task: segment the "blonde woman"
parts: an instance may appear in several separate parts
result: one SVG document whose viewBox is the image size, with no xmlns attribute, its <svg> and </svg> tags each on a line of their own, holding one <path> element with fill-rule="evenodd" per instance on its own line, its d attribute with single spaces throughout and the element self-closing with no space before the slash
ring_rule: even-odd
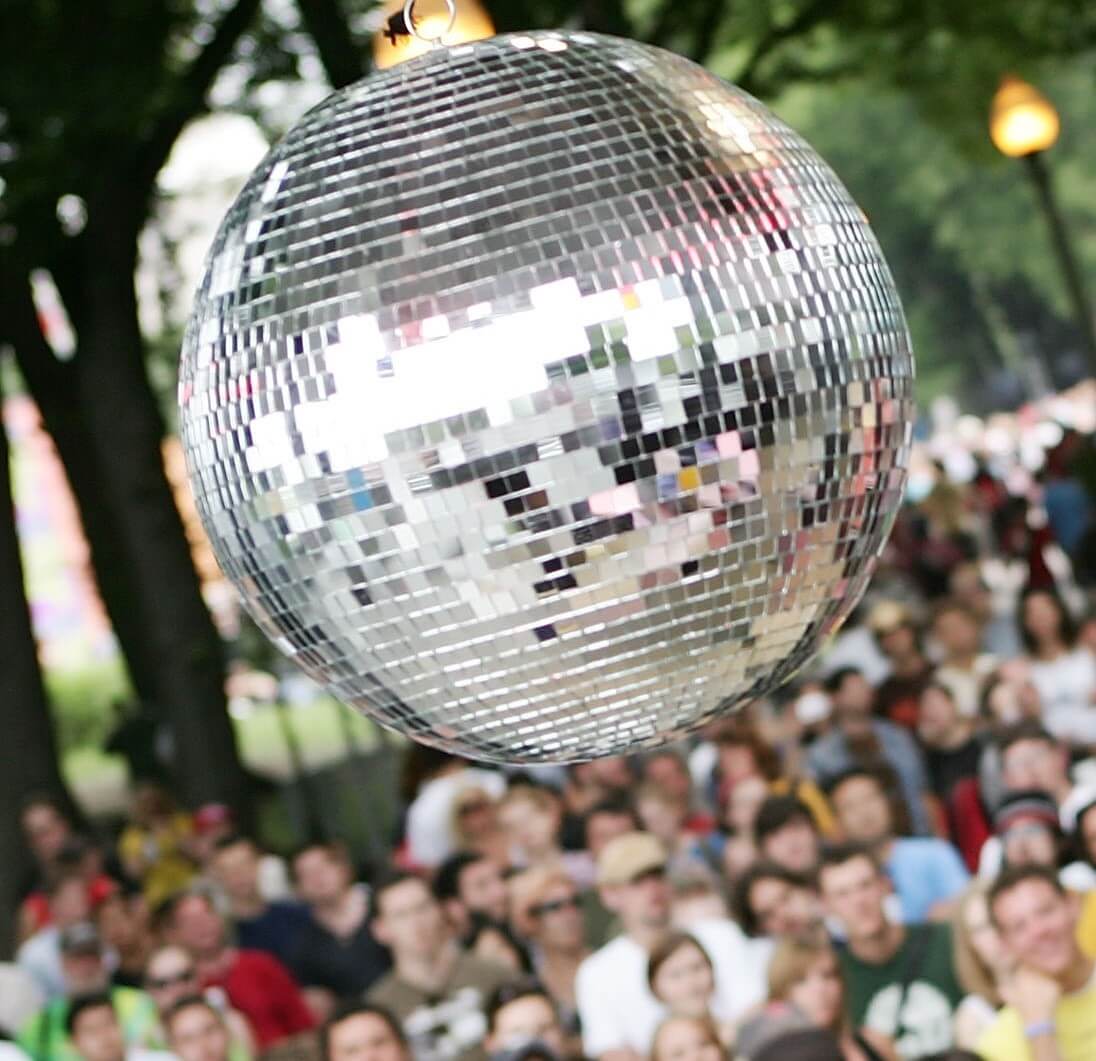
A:
<svg viewBox="0 0 1096 1061">
<path fill-rule="evenodd" d="M 869 1028 L 851 1029 L 845 1017 L 845 986 L 837 957 L 829 941 L 823 934 L 800 938 L 785 938 L 778 943 L 769 966 L 769 1003 L 783 1003 L 794 1008 L 812 1023 L 832 1033 L 838 1039 L 845 1061 L 897 1061 L 897 1055 L 890 1039 Z"/>
<path fill-rule="evenodd" d="M 707 952 L 693 936 L 682 932 L 675 932 L 668 936 L 651 951 L 648 962 L 648 983 L 652 993 L 666 1008 L 672 1016 L 698 1019 L 709 1023 L 715 1030 L 721 1044 L 728 1047 L 734 1043 L 734 1025 L 726 1021 L 717 1021 L 712 1012 L 715 990 L 715 976 L 713 964 Z"/>
<path fill-rule="evenodd" d="M 1011 961 L 991 920 L 987 901 L 988 883 L 976 878 L 960 898 L 952 921 L 953 959 L 958 980 L 966 994 L 956 1011 L 955 1022 L 956 1047 L 973 1049 L 981 1034 L 993 1022 L 996 1012 L 1003 1004 L 1001 988 L 1010 975 Z"/>
<path fill-rule="evenodd" d="M 660 1024 L 655 1034 L 649 1061 L 726 1061 L 727 1052 L 721 1041 L 717 1027 L 710 1017 L 671 1015 Z"/>
</svg>

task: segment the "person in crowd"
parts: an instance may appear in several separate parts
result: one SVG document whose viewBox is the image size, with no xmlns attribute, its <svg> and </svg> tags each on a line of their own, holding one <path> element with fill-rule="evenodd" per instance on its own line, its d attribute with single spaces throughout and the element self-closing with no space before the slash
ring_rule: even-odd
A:
<svg viewBox="0 0 1096 1061">
<path fill-rule="evenodd" d="M 837 955 L 824 933 L 817 933 L 782 939 L 775 948 L 768 975 L 770 1004 L 783 1004 L 793 1007 L 813 1024 L 830 1032 L 839 1040 L 842 1053 L 846 1061 L 897 1061 L 894 1043 L 874 1028 L 850 1026 L 845 1011 L 845 985 Z"/>
<path fill-rule="evenodd" d="M 49 884 L 47 894 L 51 913 L 49 922 L 31 936 L 21 945 L 16 954 L 16 962 L 34 978 L 39 987 L 48 999 L 61 998 L 69 991 L 63 969 L 61 935 L 68 929 L 91 919 L 93 910 L 86 881 L 80 872 L 70 871 L 54 878 Z"/>
<path fill-rule="evenodd" d="M 1077 919 L 1075 904 L 1069 899 L 1052 868 L 1028 865 L 1006 868 L 989 890 L 989 912 L 1006 948 L 1017 966 L 1000 991 L 1006 1004 L 977 1042 L 977 1053 L 986 1061 L 1010 1061 L 1021 1058 L 1033 1061 L 1088 1061 L 1096 1044 L 1096 981 L 1093 960 L 1083 953 L 1076 939 Z"/>
<path fill-rule="evenodd" d="M 955 1039 L 958 1048 L 973 1049 L 982 1034 L 994 1020 L 996 1012 L 1003 1004 L 1001 988 L 1011 974 L 1013 963 L 990 916 L 987 882 L 975 879 L 960 899 L 952 919 L 953 963 L 960 984 L 965 994 L 956 1012 L 955 1023 Z"/>
<path fill-rule="evenodd" d="M 1043 709 L 1043 723 L 1048 731 L 1059 739 L 1083 746 L 1096 744 L 1096 712 L 1093 707 L 1096 696 L 1096 658 L 1085 647 L 1077 645 L 1075 625 L 1066 607 L 1058 595 L 1047 589 L 1033 588 L 1022 594 L 1020 605 L 1020 626 L 1029 664 L 1030 678 L 1038 692 Z"/>
<path fill-rule="evenodd" d="M 294 936 L 291 967 L 302 986 L 311 1009 L 322 1020 L 339 1000 L 359 996 L 370 989 L 390 967 L 391 961 L 386 949 L 376 940 L 370 921 L 370 896 L 365 886 L 356 882 L 348 854 L 340 843 L 311 843 L 297 851 L 290 862 L 298 896 L 307 905 L 307 917 Z"/>
<path fill-rule="evenodd" d="M 191 995 L 178 1000 L 163 1016 L 162 1020 L 168 1047 L 179 1061 L 246 1061 L 247 1055 L 234 1052 L 232 1038 L 223 1015 L 208 999 L 201 995 Z"/>
<path fill-rule="evenodd" d="M 942 920 L 950 917 L 953 904 L 969 882 L 969 874 L 954 847 L 936 837 L 899 837 L 895 836 L 893 806 L 882 781 L 876 771 L 855 767 L 833 780 L 830 790 L 830 798 L 845 836 L 849 841 L 870 846 L 892 882 L 900 903 L 903 920 L 911 924 L 929 919 Z"/>
<path fill-rule="evenodd" d="M 433 891 L 445 913 L 448 923 L 458 938 L 464 937 L 470 930 L 473 915 L 480 915 L 497 924 L 505 923 L 508 915 L 508 898 L 507 885 L 497 862 L 476 852 L 460 851 L 448 857 L 439 867 L 433 879 Z"/>
<path fill-rule="evenodd" d="M 1075 861 L 1064 869 L 1060 878 L 1068 888 L 1081 893 L 1081 908 L 1079 916 L 1078 938 L 1086 953 L 1096 958 L 1096 784 L 1078 785 L 1060 808 L 1060 822 L 1064 833 L 1070 840 Z"/>
<path fill-rule="evenodd" d="M 299 937 L 310 920 L 309 910 L 303 903 L 286 899 L 270 900 L 264 895 L 261 880 L 262 853 L 252 840 L 240 834 L 228 834 L 217 841 L 208 866 L 209 875 L 224 900 L 224 908 L 232 923 L 237 944 L 242 948 L 264 951 L 271 954 L 289 968 L 293 970 Z"/>
<path fill-rule="evenodd" d="M 0 962 L 0 1042 L 11 1040 L 30 1019 L 46 1005 L 45 996 L 32 976 L 13 962 Z M 17 1061 L 12 1058 L 5 1058 L 1 1061 Z"/>
<path fill-rule="evenodd" d="M 825 683 L 833 702 L 835 729 L 811 745 L 807 755 L 807 769 L 817 781 L 826 786 L 854 765 L 887 765 L 899 780 L 905 804 L 915 833 L 921 835 L 931 834 L 931 817 L 924 798 L 928 788 L 923 759 L 914 739 L 909 732 L 873 715 L 874 692 L 859 670 L 850 667 L 834 672 Z"/>
<path fill-rule="evenodd" d="M 552 998 L 548 992 L 536 981 L 526 979 L 502 985 L 493 992 L 486 1004 L 487 1033 L 483 1045 L 490 1058 L 513 1057 L 517 1051 L 535 1044 L 546 1049 L 554 1057 L 560 1059 L 573 1055 Z"/>
<path fill-rule="evenodd" d="M 752 776 L 742 779 L 726 793 L 725 804 L 721 809 L 721 820 L 723 845 L 720 853 L 720 866 L 725 879 L 733 884 L 758 857 L 754 832 L 757 815 L 769 792 L 768 783 L 760 777 Z"/>
<path fill-rule="evenodd" d="M 602 851 L 615 837 L 639 830 L 639 819 L 626 793 L 615 791 L 592 806 L 583 822 L 584 848 L 596 863 Z M 591 947 L 602 946 L 615 932 L 617 927 L 616 920 L 611 912 L 604 907 L 596 886 L 581 890 L 582 908 L 585 938 Z"/>
<path fill-rule="evenodd" d="M 497 922 L 481 914 L 473 914 L 467 934 L 459 938 L 460 945 L 470 954 L 486 962 L 509 970 L 516 975 L 527 975 L 532 973 L 532 962 L 525 943 L 511 929 L 507 921 Z"/>
<path fill-rule="evenodd" d="M 653 995 L 665 1008 L 670 1015 L 700 1018 L 712 1021 L 718 1029 L 721 1042 L 728 1047 L 733 1045 L 735 1030 L 731 1023 L 718 1021 L 712 1013 L 715 989 L 715 973 L 711 958 L 695 938 L 687 933 L 673 932 L 656 945 L 649 955 L 647 974 L 648 985 Z"/>
<path fill-rule="evenodd" d="M 425 880 L 405 872 L 379 882 L 375 887 L 373 928 L 377 940 L 392 950 L 393 968 L 369 991 L 368 1000 L 391 1011 L 400 1021 L 417 1061 L 448 1061 L 453 1058 L 470 1059 L 483 1057 L 482 1042 L 486 1029 L 482 1011 L 487 998 L 497 987 L 516 978 L 510 970 L 482 960 L 462 949 L 447 924 L 441 906 Z"/>
<path fill-rule="evenodd" d="M 876 689 L 874 709 L 882 718 L 911 730 L 916 727 L 919 717 L 919 701 L 924 688 L 930 679 L 932 668 L 922 649 L 919 633 L 910 611 L 902 604 L 888 599 L 875 605 L 870 612 L 866 623 L 890 665 L 890 673 Z"/>
<path fill-rule="evenodd" d="M 521 783 L 510 788 L 500 802 L 499 819 L 509 843 L 509 863 L 516 868 L 545 868 L 560 867 L 572 877 L 580 888 L 589 886 L 593 881 L 593 863 L 588 852 L 563 851 L 560 841 L 562 810 L 558 796 L 543 786 Z"/>
<path fill-rule="evenodd" d="M 891 922 L 886 915 L 885 902 L 890 883 L 870 848 L 850 844 L 824 851 L 818 880 L 825 909 L 847 937 L 847 946 L 838 951 L 847 990 L 846 1012 L 853 1028 L 866 1027 L 892 1040 L 901 1059 L 911 1059 L 953 1046 L 953 1016 L 963 995 L 953 968 L 949 925 L 939 923 L 908 925 Z"/>
<path fill-rule="evenodd" d="M 153 1002 L 162 1025 L 165 1015 L 182 999 L 199 996 L 207 1000 L 222 1017 L 231 1039 L 233 1058 L 250 1056 L 254 1051 L 254 1038 L 246 1018 L 237 1010 L 231 1007 L 224 990 L 214 985 L 201 990 L 196 964 L 182 948 L 171 944 L 158 946 L 151 954 L 146 965 L 143 988 Z"/>
<path fill-rule="evenodd" d="M 1001 843 L 1002 866 L 1041 865 L 1056 869 L 1058 865 L 1061 840 L 1057 807 L 1051 797 L 1041 790 L 1009 790 L 996 809 L 993 819 L 995 833 Z"/>
<path fill-rule="evenodd" d="M 321 1061 L 413 1061 L 408 1041 L 398 1020 L 387 1009 L 359 1000 L 341 1004 L 321 1027 L 319 1036 Z"/>
<path fill-rule="evenodd" d="M 115 985 L 139 988 L 143 986 L 145 967 L 155 945 L 151 929 L 148 907 L 140 891 L 117 889 L 93 910 L 94 921 L 105 946 L 115 957 L 110 980 Z"/>
<path fill-rule="evenodd" d="M 135 1045 L 128 1042 L 112 995 L 106 992 L 84 994 L 72 1000 L 65 1017 L 65 1029 L 74 1054 L 81 1061 L 171 1061 L 172 1054 Z"/>
<path fill-rule="evenodd" d="M 433 869 L 458 848 L 458 838 L 454 831 L 454 802 L 462 791 L 469 788 L 481 789 L 492 800 L 501 799 L 506 789 L 505 778 L 501 773 L 471 765 L 467 761 L 425 745 L 413 744 L 405 755 L 403 786 L 408 803 L 406 822 L 406 855 L 412 864 L 427 869 Z"/>
<path fill-rule="evenodd" d="M 935 606 L 932 622 L 932 637 L 942 656 L 934 674 L 935 680 L 950 690 L 960 715 L 965 718 L 977 717 L 983 685 L 997 667 L 998 662 L 995 657 L 981 651 L 981 630 L 978 616 L 965 605 L 953 599 L 945 599 Z"/>
<path fill-rule="evenodd" d="M 706 871 L 688 873 L 671 878 L 671 924 L 676 930 L 686 931 L 698 921 L 723 920 L 730 916 L 730 908 L 721 883 L 712 874 Z"/>
<path fill-rule="evenodd" d="M 229 944 L 226 923 L 208 894 L 194 890 L 181 893 L 166 902 L 158 913 L 157 919 L 164 939 L 181 947 L 195 963 L 201 988 L 215 986 L 223 990 L 231 1005 L 246 1016 L 260 1050 L 313 1027 L 315 1021 L 292 976 L 276 958 L 264 952 L 237 948 Z"/>
<path fill-rule="evenodd" d="M 141 882 L 148 907 L 153 910 L 164 900 L 186 886 L 198 873 L 198 858 L 192 844 L 194 828 L 191 816 L 178 808 L 170 794 L 162 786 L 149 782 L 141 782 L 134 792 L 131 808 L 131 822 L 123 831 L 118 842 L 118 855 L 126 875 L 133 880 Z"/>
<path fill-rule="evenodd" d="M 986 744 L 977 736 L 976 717 L 962 714 L 950 685 L 935 680 L 924 684 L 919 700 L 919 713 L 916 731 L 925 755 L 925 760 L 932 791 L 946 807 L 957 783 L 967 779 L 977 779 Z"/>
<path fill-rule="evenodd" d="M 686 809 L 683 831 L 698 838 L 706 836 L 715 828 L 715 820 L 712 815 L 696 807 L 691 776 L 688 764 L 682 753 L 673 747 L 666 747 L 647 754 L 642 763 L 642 777 L 645 782 L 653 784 L 683 803 Z"/>
<path fill-rule="evenodd" d="M 761 936 L 776 939 L 804 934 L 821 925 L 822 915 L 819 895 L 810 878 L 797 873 L 775 862 L 759 862 L 748 869 L 736 885 L 735 894 L 735 908 L 739 925 L 751 937 Z"/>
<path fill-rule="evenodd" d="M 718 1027 L 710 1018 L 691 1016 L 671 1015 L 660 1023 L 654 1034 L 650 1057 L 651 1061 L 724 1061 L 726 1052 Z"/>
<path fill-rule="evenodd" d="M 812 874 L 818 865 L 821 838 L 814 820 L 806 806 L 794 796 L 769 796 L 759 808 L 754 820 L 754 841 L 760 858 L 781 865 L 795 873 Z"/>
<path fill-rule="evenodd" d="M 578 968 L 589 953 L 584 933 L 581 898 L 571 878 L 558 869 L 528 869 L 510 880 L 510 923 L 519 936 L 530 941 L 534 974 L 548 991 L 568 1033 L 578 1030 L 578 1018 L 575 994 L 575 980 Z"/>
<path fill-rule="evenodd" d="M 499 800 L 482 787 L 471 786 L 460 789 L 453 798 L 451 829 L 455 851 L 473 853 L 489 859 L 499 866 L 506 866 L 509 862 L 509 839 L 499 820 Z"/>
<path fill-rule="evenodd" d="M 707 869 L 709 848 L 706 843 L 710 834 L 700 835 L 686 828 L 690 813 L 687 799 L 653 782 L 643 782 L 636 792 L 636 809 L 643 829 L 659 839 L 670 854 L 669 872 L 672 877 L 689 874 Z"/>
<path fill-rule="evenodd" d="M 162 1047 L 156 1010 L 152 999 L 142 992 L 131 988 L 110 986 L 110 973 L 105 961 L 100 938 L 93 923 L 81 922 L 62 929 L 60 938 L 66 994 L 51 1001 L 20 1030 L 17 1041 L 37 1061 L 76 1061 L 78 1053 L 69 1034 L 67 1022 L 74 1000 L 85 995 L 106 995 L 121 1026 L 126 1046 L 156 1049 Z"/>
<path fill-rule="evenodd" d="M 656 838 L 640 831 L 617 837 L 602 850 L 598 863 L 598 885 L 603 902 L 620 920 L 622 933 L 588 957 L 578 969 L 575 992 L 582 1025 L 584 1054 L 591 1059 L 630 1051 L 644 1056 L 665 1010 L 651 992 L 646 976 L 650 953 L 670 932 L 670 892 L 665 873 L 668 854 Z M 763 996 L 764 970 L 770 948 L 762 941 L 749 941 L 732 921 L 694 923 L 692 933 L 713 959 L 717 973 L 713 1011 L 720 1020 L 733 1021 Z"/>
<path fill-rule="evenodd" d="M 216 891 L 219 886 L 209 873 L 212 861 L 221 842 L 239 834 L 234 813 L 230 807 L 222 803 L 206 803 L 199 807 L 192 816 L 193 830 L 190 847 L 205 876 L 203 881 Z M 283 858 L 270 852 L 259 851 L 258 890 L 263 899 L 269 903 L 293 898 L 288 866 Z"/>
<path fill-rule="evenodd" d="M 964 606 L 976 617 L 981 629 L 981 651 L 1001 659 L 1010 659 L 1020 655 L 1022 647 L 1015 616 L 998 610 L 995 606 L 993 595 L 983 578 L 978 562 L 971 561 L 959 564 L 952 572 L 949 578 L 948 592 L 950 597 Z"/>
<path fill-rule="evenodd" d="M 561 795 L 564 813 L 562 831 L 565 847 L 573 849 L 589 848 L 584 843 L 585 823 L 592 809 L 602 803 L 628 803 L 628 794 L 634 782 L 629 762 L 621 757 L 610 757 L 606 759 L 595 759 L 587 762 L 570 764 L 566 767 Z M 623 776 L 628 779 L 621 783 Z"/>
</svg>

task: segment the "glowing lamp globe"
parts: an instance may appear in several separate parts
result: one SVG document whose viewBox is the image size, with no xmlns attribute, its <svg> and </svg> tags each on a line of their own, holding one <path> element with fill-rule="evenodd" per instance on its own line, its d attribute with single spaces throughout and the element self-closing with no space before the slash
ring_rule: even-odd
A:
<svg viewBox="0 0 1096 1061">
<path fill-rule="evenodd" d="M 863 214 L 819 155 L 754 99 L 678 56 L 631 42 L 578 32 L 536 32 L 435 50 L 337 92 L 306 115 L 255 171 L 216 235 L 183 345 L 179 391 L 182 434 L 196 501 L 217 557 L 259 625 L 290 658 L 342 700 L 406 735 L 469 757 L 508 762 L 566 761 L 637 750 L 681 737 L 736 705 L 775 689 L 805 663 L 854 606 L 869 579 L 901 499 L 910 445 L 913 369 L 909 340 L 894 283 Z"/>
</svg>

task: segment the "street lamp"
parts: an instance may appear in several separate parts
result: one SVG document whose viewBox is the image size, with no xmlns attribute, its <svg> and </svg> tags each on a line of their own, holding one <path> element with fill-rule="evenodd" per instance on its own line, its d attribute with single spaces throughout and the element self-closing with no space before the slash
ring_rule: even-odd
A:
<svg viewBox="0 0 1096 1061">
<path fill-rule="evenodd" d="M 1005 76 L 993 98 L 990 116 L 990 135 L 995 145 L 1003 154 L 1023 160 L 1041 203 L 1085 347 L 1091 370 L 1096 374 L 1096 329 L 1066 227 L 1056 202 L 1050 176 L 1042 154 L 1057 141 L 1060 127 L 1059 117 L 1052 103 L 1033 86 L 1013 76 Z"/>
<path fill-rule="evenodd" d="M 414 32 L 409 32 L 404 24 L 405 0 L 389 0 L 383 6 L 384 27 L 373 37 L 373 58 L 376 69 L 385 69 L 425 53 L 436 44 L 450 46 L 494 36 L 495 29 L 490 16 L 477 0 L 415 0 L 411 10 Z M 393 32 L 393 20 L 400 24 Z"/>
</svg>

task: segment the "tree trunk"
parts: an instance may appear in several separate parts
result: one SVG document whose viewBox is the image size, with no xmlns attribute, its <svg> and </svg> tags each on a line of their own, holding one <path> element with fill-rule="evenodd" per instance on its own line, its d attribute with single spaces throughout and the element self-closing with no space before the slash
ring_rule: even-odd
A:
<svg viewBox="0 0 1096 1061">
<path fill-rule="evenodd" d="M 17 363 L 65 468 L 89 547 L 92 572 L 126 664 L 132 684 L 140 702 L 154 711 L 159 694 L 155 663 L 147 649 L 136 588 L 126 559 L 121 532 L 111 509 L 104 502 L 105 487 L 101 467 L 77 397 L 75 370 L 71 363 L 63 364 L 55 358 L 41 335 L 27 283 L 11 278 L 4 295 L 5 326 L 15 349 Z"/>
<path fill-rule="evenodd" d="M 3 706 L 4 739 L 8 748 L 0 774 L 0 878 L 0 956 L 11 954 L 19 885 L 31 862 L 21 834 L 18 809 L 23 800 L 32 793 L 48 793 L 71 805 L 71 800 L 59 771 L 54 731 L 40 672 L 25 591 L 12 496 L 7 435 L 0 424 L 0 642 L 3 646 L 3 664 L 0 668 L 0 702 Z"/>
<path fill-rule="evenodd" d="M 165 428 L 146 375 L 133 280 L 136 263 L 136 236 L 133 204 L 125 198 L 127 189 L 117 189 L 90 203 L 82 278 L 86 286 L 85 314 L 76 324 L 80 348 L 72 363 L 77 371 L 79 402 L 105 474 L 103 502 L 113 510 L 139 601 L 145 639 L 156 662 L 160 706 L 174 739 L 174 770 L 178 796 L 191 806 L 210 801 L 225 802 L 247 812 L 247 781 L 239 760 L 224 691 L 224 663 L 221 641 L 202 598 L 183 526 L 163 469 L 160 450 Z"/>
</svg>

